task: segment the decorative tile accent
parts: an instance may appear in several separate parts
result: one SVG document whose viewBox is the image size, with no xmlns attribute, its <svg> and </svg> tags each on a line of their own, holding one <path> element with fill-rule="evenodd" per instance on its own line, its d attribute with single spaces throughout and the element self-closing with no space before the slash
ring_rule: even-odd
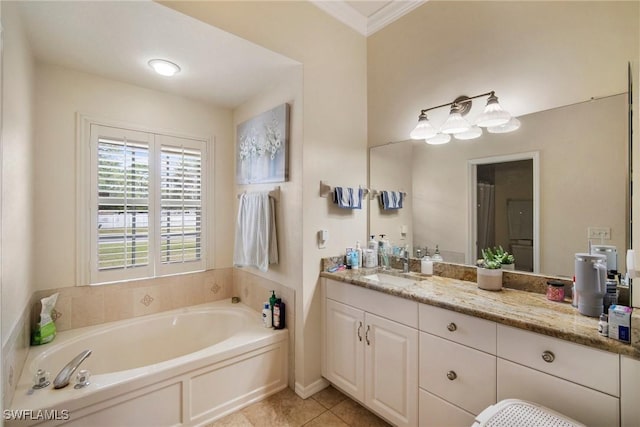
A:
<svg viewBox="0 0 640 427">
<path fill-rule="evenodd" d="M 63 316 L 63 314 L 64 313 L 60 312 L 54 308 L 51 313 L 51 317 L 54 322 L 55 322 Z"/>
<path fill-rule="evenodd" d="M 215 284 L 209 289 L 215 294 L 216 294 L 221 290 L 221 286 L 217 283 L 213 283 Z"/>
<path fill-rule="evenodd" d="M 154 300 L 155 299 L 148 294 L 145 294 L 145 295 L 140 301 L 142 304 L 148 307 Z"/>
</svg>

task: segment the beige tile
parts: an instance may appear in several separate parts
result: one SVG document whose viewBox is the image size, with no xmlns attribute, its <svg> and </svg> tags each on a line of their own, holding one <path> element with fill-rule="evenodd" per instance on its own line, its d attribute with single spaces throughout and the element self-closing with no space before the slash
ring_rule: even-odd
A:
<svg viewBox="0 0 640 427">
<path fill-rule="evenodd" d="M 71 327 L 76 328 L 100 324 L 100 323 L 104 323 L 104 293 L 102 289 L 96 288 L 91 288 L 82 296 L 76 296 L 72 297 L 71 308 Z"/>
<path fill-rule="evenodd" d="M 172 309 L 185 307 L 188 305 L 186 293 L 182 282 L 177 280 L 170 284 L 169 287 L 171 305 Z"/>
<path fill-rule="evenodd" d="M 202 284 L 204 277 L 204 273 L 194 273 L 196 274 L 185 275 L 183 282 L 184 290 L 187 304 L 188 306 L 201 304 L 205 302 L 205 293 Z"/>
<path fill-rule="evenodd" d="M 355 427 L 385 427 L 391 425 L 378 417 L 356 402 L 350 399 L 347 399 L 342 402 L 331 409 L 330 411 L 339 417 L 343 421 L 350 426 Z"/>
<path fill-rule="evenodd" d="M 328 387 L 313 395 L 312 398 L 328 409 L 330 409 L 348 398 L 343 393 L 331 386 Z"/>
<path fill-rule="evenodd" d="M 334 414 L 329 411 L 327 411 L 322 414 L 304 425 L 306 427 L 349 427 L 349 425 L 344 422 Z"/>
<path fill-rule="evenodd" d="M 315 418 L 326 410 L 324 407 L 312 399 L 303 400 L 288 388 L 262 401 L 252 405 L 242 410 L 242 412 L 250 422 L 257 426 L 266 427 L 286 427 L 301 426 Z"/>
<path fill-rule="evenodd" d="M 104 288 L 104 318 L 105 322 L 127 319 L 134 317 L 133 300 L 133 289 L 130 288 L 114 287 L 112 288 Z"/>
<path fill-rule="evenodd" d="M 237 412 L 229 415 L 213 423 L 205 425 L 205 427 L 251 427 L 255 426 L 240 412 Z"/>
<path fill-rule="evenodd" d="M 136 317 L 144 315 L 153 314 L 170 309 L 171 305 L 170 300 L 171 296 L 170 292 L 170 288 L 164 285 L 157 285 L 133 289 L 133 298 L 132 302 L 134 307 L 134 316 Z"/>
</svg>

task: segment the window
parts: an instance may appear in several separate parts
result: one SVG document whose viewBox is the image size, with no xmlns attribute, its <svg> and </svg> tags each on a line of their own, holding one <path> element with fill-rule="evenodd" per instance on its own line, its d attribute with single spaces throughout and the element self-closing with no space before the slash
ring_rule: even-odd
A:
<svg viewBox="0 0 640 427">
<path fill-rule="evenodd" d="M 205 213 L 206 142 L 178 137 L 91 124 L 89 149 L 91 185 L 88 186 L 90 219 L 86 223 L 88 228 L 89 272 L 88 283 L 93 284 L 160 276 L 184 272 L 204 270 L 206 266 Z"/>
</svg>

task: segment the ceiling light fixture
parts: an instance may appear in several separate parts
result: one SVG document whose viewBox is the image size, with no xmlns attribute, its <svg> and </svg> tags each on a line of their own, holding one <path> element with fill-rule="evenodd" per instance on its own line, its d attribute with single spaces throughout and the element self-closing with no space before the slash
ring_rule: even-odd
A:
<svg viewBox="0 0 640 427">
<path fill-rule="evenodd" d="M 443 144 L 450 141 L 450 134 L 460 140 L 476 139 L 482 135 L 481 127 L 485 127 L 491 133 L 504 133 L 513 131 L 520 127 L 520 122 L 501 107 L 496 94 L 493 91 L 470 97 L 461 95 L 452 102 L 421 110 L 418 119 L 418 123 L 409 136 L 413 139 L 422 139 L 431 144 Z M 429 121 L 426 112 L 447 106 L 451 106 L 449 116 L 440 128 L 439 133 Z M 471 110 L 472 100 L 486 96 L 488 97 L 486 106 L 482 114 L 478 117 L 473 125 L 464 117 Z"/>
<path fill-rule="evenodd" d="M 153 59 L 148 61 L 148 65 L 157 73 L 164 76 L 170 77 L 178 73 L 182 69 L 178 65 L 174 63 L 167 60 L 161 59 Z"/>
</svg>

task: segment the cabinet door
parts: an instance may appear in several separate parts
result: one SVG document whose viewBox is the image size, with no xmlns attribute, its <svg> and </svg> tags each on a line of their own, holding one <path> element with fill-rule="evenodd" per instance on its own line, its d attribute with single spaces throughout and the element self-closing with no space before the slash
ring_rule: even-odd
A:
<svg viewBox="0 0 640 427">
<path fill-rule="evenodd" d="M 626 356 L 621 356 L 621 391 L 620 395 L 621 403 L 621 423 L 622 427 L 636 427 L 640 425 L 640 405 L 638 405 L 640 394 L 640 361 Z"/>
<path fill-rule="evenodd" d="M 326 373 L 327 379 L 357 400 L 364 401 L 364 312 L 347 305 L 339 303 L 330 299 L 326 299 Z"/>
<path fill-rule="evenodd" d="M 371 409 L 398 426 L 415 426 L 417 422 L 418 364 L 418 334 L 417 330 L 366 312 L 365 348 L 365 384 L 366 388 L 365 402 Z"/>
<path fill-rule="evenodd" d="M 474 424 L 475 416 L 454 405 L 422 389 L 419 390 L 419 427 L 469 427 Z"/>
<path fill-rule="evenodd" d="M 497 369 L 497 401 L 510 398 L 520 399 L 530 401 L 547 407 L 587 425 L 595 427 L 610 427 L 619 425 L 619 399 L 615 397 L 514 363 L 498 358 Z"/>
</svg>

